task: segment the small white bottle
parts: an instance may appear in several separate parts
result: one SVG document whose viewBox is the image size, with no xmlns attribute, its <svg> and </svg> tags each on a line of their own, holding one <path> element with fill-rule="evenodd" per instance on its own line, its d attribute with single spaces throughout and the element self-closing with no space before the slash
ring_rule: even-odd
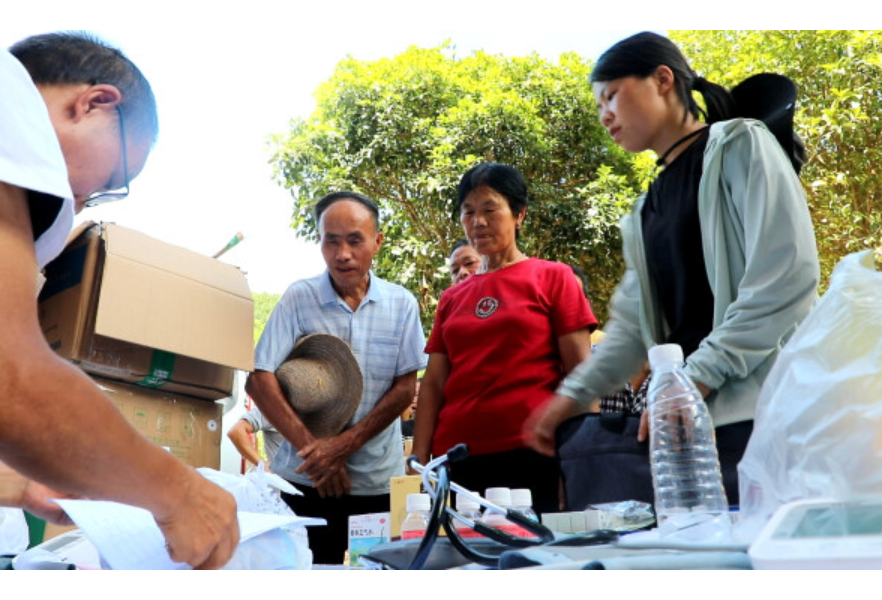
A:
<svg viewBox="0 0 882 600">
<path fill-rule="evenodd" d="M 503 531 L 512 535 L 518 536 L 522 533 L 522 528 L 516 524 L 511 522 L 503 515 L 486 507 L 480 521 L 487 525 Z M 485 489 L 485 497 L 487 501 L 502 508 L 509 509 L 512 507 L 511 489 L 503 487 Z"/>
<path fill-rule="evenodd" d="M 532 497 L 531 490 L 527 488 L 511 489 L 512 504 L 512 508 L 522 513 L 533 521 L 539 522 L 539 519 L 532 507 Z"/>
<path fill-rule="evenodd" d="M 459 514 L 473 522 L 477 522 L 481 520 L 480 504 L 476 501 L 459 492 L 456 497 L 456 509 Z M 473 529 L 460 521 L 454 519 L 454 526 L 458 534 L 463 538 L 467 538 L 484 537 Z"/>
<path fill-rule="evenodd" d="M 525 516 L 535 522 L 539 522 L 539 519 L 532 507 L 532 497 L 531 490 L 527 488 L 511 489 L 512 503 L 512 508 Z M 519 535 L 522 537 L 538 537 L 523 527 L 519 527 Z"/>
<path fill-rule="evenodd" d="M 406 506 L 407 514 L 401 528 L 401 539 L 404 540 L 424 537 L 427 529 L 431 507 L 431 497 L 427 494 L 420 493 L 418 494 L 408 494 L 406 498 Z"/>
</svg>

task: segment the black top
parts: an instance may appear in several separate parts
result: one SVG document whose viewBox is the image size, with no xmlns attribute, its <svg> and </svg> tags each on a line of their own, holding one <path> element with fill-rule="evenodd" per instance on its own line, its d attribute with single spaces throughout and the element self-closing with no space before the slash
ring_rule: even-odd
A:
<svg viewBox="0 0 882 600">
<path fill-rule="evenodd" d="M 28 190 L 28 203 L 33 235 L 35 241 L 52 226 L 63 206 L 63 199 L 39 192 Z"/>
<path fill-rule="evenodd" d="M 684 357 L 688 357 L 711 331 L 713 323 L 713 294 L 707 278 L 703 253 L 698 208 L 698 191 L 702 170 L 702 160 L 708 137 L 706 127 L 702 134 L 669 165 L 660 174 L 651 184 L 642 209 L 641 220 L 649 274 L 670 332 L 666 342 L 679 344 L 683 348 Z"/>
</svg>

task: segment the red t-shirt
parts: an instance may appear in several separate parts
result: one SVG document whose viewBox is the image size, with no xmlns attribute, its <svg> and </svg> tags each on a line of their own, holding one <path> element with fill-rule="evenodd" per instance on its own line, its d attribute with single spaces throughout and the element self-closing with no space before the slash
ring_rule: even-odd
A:
<svg viewBox="0 0 882 600">
<path fill-rule="evenodd" d="M 523 424 L 529 414 L 555 391 L 563 376 L 557 338 L 585 328 L 595 330 L 597 321 L 572 270 L 564 264 L 532 258 L 491 273 L 477 274 L 445 291 L 441 297 L 426 352 L 446 354 L 450 364 L 450 372 L 444 388 L 444 403 L 439 414 L 433 440 L 433 455 L 441 455 L 458 443 L 467 443 L 471 455 L 501 452 L 524 447 Z"/>
</svg>

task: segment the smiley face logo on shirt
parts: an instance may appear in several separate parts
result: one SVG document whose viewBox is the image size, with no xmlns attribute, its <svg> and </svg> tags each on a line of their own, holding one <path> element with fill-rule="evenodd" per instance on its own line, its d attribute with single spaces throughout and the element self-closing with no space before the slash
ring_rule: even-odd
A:
<svg viewBox="0 0 882 600">
<path fill-rule="evenodd" d="M 489 297 L 485 297 L 479 301 L 476 307 L 475 313 L 478 318 L 485 319 L 492 315 L 498 307 L 499 303 L 495 298 Z"/>
</svg>

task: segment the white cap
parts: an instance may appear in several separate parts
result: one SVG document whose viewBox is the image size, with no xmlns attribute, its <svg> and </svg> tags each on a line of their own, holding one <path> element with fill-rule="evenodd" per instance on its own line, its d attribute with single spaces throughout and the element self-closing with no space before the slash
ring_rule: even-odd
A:
<svg viewBox="0 0 882 600">
<path fill-rule="evenodd" d="M 461 493 L 457 493 L 456 498 L 456 510 L 460 512 L 469 511 L 476 511 L 480 510 L 480 504 L 476 501 L 468 497 Z M 477 495 L 473 492 L 470 493 Z"/>
<path fill-rule="evenodd" d="M 532 499 L 531 490 L 526 488 L 520 489 L 512 489 L 511 491 L 512 507 L 532 507 Z"/>
<path fill-rule="evenodd" d="M 431 508 L 431 499 L 429 495 L 430 494 L 419 493 L 415 494 L 408 494 L 406 498 L 406 511 L 409 513 L 419 511 L 429 511 Z"/>
<path fill-rule="evenodd" d="M 665 344 L 653 346 L 649 349 L 648 356 L 651 368 L 654 369 L 663 364 L 673 362 L 679 365 L 683 364 L 683 352 L 681 347 L 677 344 Z"/>
<path fill-rule="evenodd" d="M 484 497 L 490 502 L 504 508 L 510 508 L 512 505 L 512 497 L 510 488 L 500 487 L 495 488 L 490 488 L 486 489 Z"/>
</svg>

